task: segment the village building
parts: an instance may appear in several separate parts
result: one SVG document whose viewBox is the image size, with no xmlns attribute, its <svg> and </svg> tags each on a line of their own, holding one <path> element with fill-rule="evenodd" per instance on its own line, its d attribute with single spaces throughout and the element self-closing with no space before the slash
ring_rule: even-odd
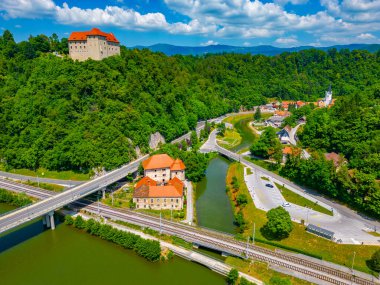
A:
<svg viewBox="0 0 380 285">
<path fill-rule="evenodd" d="M 153 155 L 142 163 L 144 170 L 144 177 L 140 181 L 136 183 L 133 197 L 133 201 L 136 205 L 136 209 L 152 209 L 156 210 L 167 209 L 179 210 L 183 209 L 184 195 L 185 166 L 182 160 L 172 158 L 166 154 L 159 154 L 157 155 Z"/>
<path fill-rule="evenodd" d="M 347 161 L 340 155 L 334 152 L 330 152 L 332 153 L 325 153 L 324 155 L 326 160 L 331 161 L 332 161 L 334 165 L 337 169 L 337 170 L 339 169 L 341 165 L 345 164 Z"/>
<path fill-rule="evenodd" d="M 301 149 L 294 147 L 287 146 L 282 149 L 283 156 L 282 161 L 284 163 L 286 163 L 287 159 L 289 155 L 300 155 L 302 151 L 301 150 Z"/>
<path fill-rule="evenodd" d="M 290 137 L 291 127 L 288 125 L 283 128 L 283 129 L 278 132 L 277 133 L 279 139 L 282 144 L 290 144 Z"/>
<path fill-rule="evenodd" d="M 74 60 L 84 61 L 90 58 L 94 60 L 101 60 L 110 56 L 116 55 L 120 55 L 120 43 L 112 33 L 106 33 L 97 28 L 93 28 L 93 29 L 89 31 L 79 32 L 72 32 L 68 39 L 69 56 Z"/>
</svg>

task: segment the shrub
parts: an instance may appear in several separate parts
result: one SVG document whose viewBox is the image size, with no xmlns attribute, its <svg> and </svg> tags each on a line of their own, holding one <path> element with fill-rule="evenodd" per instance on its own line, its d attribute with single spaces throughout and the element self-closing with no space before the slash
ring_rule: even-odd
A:
<svg viewBox="0 0 380 285">
<path fill-rule="evenodd" d="M 71 215 L 65 215 L 65 218 L 64 223 L 68 225 L 72 225 L 74 222 L 74 220 Z"/>
<path fill-rule="evenodd" d="M 243 277 L 241 277 L 240 280 L 239 285 L 256 285 L 256 283 L 253 283 L 249 281 Z"/>
<path fill-rule="evenodd" d="M 234 268 L 232 268 L 228 274 L 227 277 L 227 283 L 231 285 L 237 284 L 236 283 L 238 279 L 239 275 L 238 271 Z"/>
<path fill-rule="evenodd" d="M 380 272 L 380 250 L 377 250 L 372 256 L 370 260 L 369 261 L 369 267 L 373 270 L 379 272 Z"/>
<path fill-rule="evenodd" d="M 248 203 L 248 199 L 246 194 L 238 194 L 237 199 L 236 201 L 238 206 L 244 206 Z"/>
<path fill-rule="evenodd" d="M 267 212 L 268 223 L 261 229 L 263 235 L 268 239 L 276 239 L 280 240 L 288 237 L 293 228 L 293 226 L 290 215 L 286 210 L 280 206 L 271 210 Z"/>
<path fill-rule="evenodd" d="M 77 216 L 75 219 L 73 224 L 74 226 L 75 227 L 79 229 L 83 229 L 86 228 L 86 220 L 85 222 L 81 216 Z"/>
<path fill-rule="evenodd" d="M 291 281 L 289 279 L 285 278 L 276 277 L 272 277 L 269 282 L 269 285 L 292 285 Z"/>
</svg>

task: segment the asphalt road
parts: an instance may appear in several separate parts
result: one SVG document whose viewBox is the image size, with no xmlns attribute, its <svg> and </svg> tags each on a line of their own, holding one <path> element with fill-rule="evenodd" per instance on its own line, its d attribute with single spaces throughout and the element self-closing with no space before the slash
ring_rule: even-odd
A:
<svg viewBox="0 0 380 285">
<path fill-rule="evenodd" d="M 262 176 L 266 176 L 280 184 L 284 184 L 288 189 L 298 191 L 303 194 L 309 196 L 334 209 L 334 219 L 327 220 L 323 217 L 318 219 L 313 219 L 316 215 L 314 214 L 309 217 L 311 222 L 315 222 L 321 226 L 334 232 L 337 233 L 337 237 L 341 239 L 346 243 L 351 243 L 358 244 L 362 242 L 374 244 L 380 244 L 380 238 L 368 234 L 363 231 L 363 229 L 371 227 L 380 229 L 380 223 L 345 206 L 330 200 L 324 197 L 318 193 L 309 189 L 301 187 L 286 179 L 255 164 L 243 158 L 243 156 L 220 147 L 216 142 L 216 130 L 211 133 L 207 142 L 202 146 L 201 151 L 216 151 L 233 159 L 242 163 L 251 168 Z M 270 197 L 268 197 L 263 201 L 267 203 L 266 208 L 276 207 L 282 204 L 282 200 L 278 197 L 276 201 Z M 308 217 L 307 210 L 290 210 L 294 215 L 294 219 L 301 217 Z M 336 217 L 340 217 L 337 221 Z M 293 208 L 295 209 L 299 207 L 298 206 Z"/>
</svg>

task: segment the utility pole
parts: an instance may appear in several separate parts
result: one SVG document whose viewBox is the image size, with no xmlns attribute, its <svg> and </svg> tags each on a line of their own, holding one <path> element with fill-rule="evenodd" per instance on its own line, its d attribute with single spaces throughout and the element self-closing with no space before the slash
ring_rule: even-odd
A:
<svg viewBox="0 0 380 285">
<path fill-rule="evenodd" d="M 309 224 L 308 219 L 309 221 L 309 212 L 310 208 L 307 208 L 307 215 L 306 224 Z"/>
<path fill-rule="evenodd" d="M 253 231 L 252 242 L 254 245 L 255 241 L 255 224 L 254 222 Z"/>
<path fill-rule="evenodd" d="M 160 212 L 160 231 L 159 231 L 161 235 L 162 231 L 162 212 Z"/>
<path fill-rule="evenodd" d="M 248 260 L 248 253 L 249 241 L 249 237 L 247 237 L 246 251 L 246 257 Z"/>
<path fill-rule="evenodd" d="M 38 189 L 40 187 L 39 184 L 39 177 L 37 173 L 37 177 Z"/>
<path fill-rule="evenodd" d="M 97 202 L 97 209 L 98 207 L 97 211 L 98 209 L 98 214 L 100 214 L 99 201 L 99 196 Z"/>
<path fill-rule="evenodd" d="M 351 269 L 353 273 L 353 271 L 354 263 L 356 254 L 355 250 L 354 253 L 352 263 Z"/>
</svg>

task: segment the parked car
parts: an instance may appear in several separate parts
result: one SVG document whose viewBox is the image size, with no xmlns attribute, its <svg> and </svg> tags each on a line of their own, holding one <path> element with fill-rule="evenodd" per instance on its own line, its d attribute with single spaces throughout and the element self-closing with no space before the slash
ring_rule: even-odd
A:
<svg viewBox="0 0 380 285">
<path fill-rule="evenodd" d="M 281 205 L 284 207 L 290 207 L 291 206 L 290 203 L 286 202 L 285 202 Z"/>
<path fill-rule="evenodd" d="M 266 184 L 265 185 L 265 186 L 270 188 L 274 188 L 274 186 L 268 183 Z"/>
</svg>

